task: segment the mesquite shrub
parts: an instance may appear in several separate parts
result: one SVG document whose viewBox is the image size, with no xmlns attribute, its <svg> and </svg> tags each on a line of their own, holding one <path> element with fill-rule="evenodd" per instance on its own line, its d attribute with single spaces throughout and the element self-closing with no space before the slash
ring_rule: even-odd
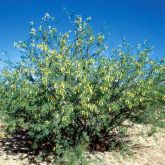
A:
<svg viewBox="0 0 165 165">
<path fill-rule="evenodd" d="M 127 44 L 125 40 L 117 47 L 112 50 L 108 49 L 104 35 L 101 33 L 94 35 L 88 19 L 84 21 L 79 15 L 75 17 L 73 30 L 62 34 L 58 32 L 54 25 L 52 17 L 46 14 L 37 30 L 32 23 L 27 41 L 18 42 L 15 46 L 21 50 L 22 54 L 21 60 L 10 69 L 3 69 L 0 80 L 0 107 L 1 111 L 4 115 L 10 131 L 17 131 L 24 130 L 31 141 L 33 146 L 37 148 L 49 144 L 56 154 L 62 154 L 65 149 L 69 147 L 71 148 L 85 143 L 89 149 L 98 149 L 100 147 L 104 150 L 109 148 L 113 139 L 113 133 L 120 134 L 125 129 L 123 123 L 126 120 L 131 120 L 138 117 L 138 115 L 147 110 L 149 106 L 156 104 L 163 104 L 165 99 L 163 90 L 164 86 L 164 73 L 165 69 L 164 60 L 157 61 L 153 60 L 149 57 L 152 50 L 145 43 L 134 48 Z"/>
</svg>

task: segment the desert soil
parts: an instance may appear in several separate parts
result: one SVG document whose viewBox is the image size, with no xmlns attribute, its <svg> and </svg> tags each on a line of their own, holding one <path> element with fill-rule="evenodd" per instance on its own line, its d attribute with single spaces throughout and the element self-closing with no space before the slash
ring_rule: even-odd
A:
<svg viewBox="0 0 165 165">
<path fill-rule="evenodd" d="M 102 153 L 98 152 L 92 154 L 88 154 L 88 158 L 91 160 L 97 159 L 98 165 L 165 165 L 165 135 L 164 133 L 160 131 L 153 136 L 148 136 L 147 131 L 149 130 L 148 129 L 141 125 L 136 124 L 128 131 L 129 137 L 130 145 L 134 154 L 132 155 L 134 156 L 127 156 L 123 157 L 120 153 L 115 151 L 111 152 L 106 152 Z M 14 141 L 15 139 L 11 137 L 10 138 L 6 138 L 4 133 L 3 130 L 3 126 L 4 125 L 0 124 L 0 165 L 47 165 L 52 163 L 35 161 L 35 157 L 32 162 L 31 160 L 27 154 L 28 149 L 24 147 L 23 142 L 20 141 L 21 145 Z M 94 161 L 90 165 L 95 165 Z M 143 137 L 141 134 L 143 131 Z M 16 149 L 18 150 L 13 150 Z"/>
</svg>

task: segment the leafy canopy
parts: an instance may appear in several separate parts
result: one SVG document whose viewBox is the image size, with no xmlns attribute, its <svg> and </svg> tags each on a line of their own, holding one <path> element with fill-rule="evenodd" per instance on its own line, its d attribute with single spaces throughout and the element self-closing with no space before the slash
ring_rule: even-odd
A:
<svg viewBox="0 0 165 165">
<path fill-rule="evenodd" d="M 60 155 L 68 147 L 72 147 L 86 143 L 93 149 L 98 149 L 97 144 L 104 144 L 105 149 L 109 148 L 112 142 L 110 138 L 108 142 L 104 143 L 105 139 L 111 135 L 114 131 L 121 132 L 124 127 L 122 123 L 126 120 L 130 120 L 136 118 L 141 112 L 145 112 L 150 105 L 157 104 L 162 104 L 165 100 L 163 89 L 164 85 L 164 74 L 165 69 L 164 60 L 159 61 L 154 61 L 149 57 L 151 50 L 145 43 L 135 48 L 128 45 L 124 39 L 122 44 L 112 50 L 104 51 L 108 48 L 104 36 L 100 33 L 95 35 L 90 24 L 89 17 L 85 22 L 80 15 L 75 17 L 73 30 L 62 34 L 58 32 L 53 23 L 53 18 L 47 13 L 39 26 L 36 30 L 32 22 L 29 36 L 26 41 L 18 42 L 15 46 L 21 49 L 23 55 L 20 61 L 11 69 L 4 69 L 1 75 L 0 84 L 0 109 L 4 114 L 9 127 L 11 131 L 25 129 L 32 142 L 34 147 L 41 147 L 48 142 L 56 153 Z"/>
</svg>

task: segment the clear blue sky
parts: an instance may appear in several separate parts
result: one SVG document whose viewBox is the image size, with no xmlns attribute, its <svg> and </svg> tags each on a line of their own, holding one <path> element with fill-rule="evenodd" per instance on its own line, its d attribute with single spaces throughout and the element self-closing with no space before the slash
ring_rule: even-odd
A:
<svg viewBox="0 0 165 165">
<path fill-rule="evenodd" d="M 80 14 L 84 17 L 92 16 L 92 24 L 96 33 L 101 28 L 104 22 L 107 22 L 110 26 L 110 30 L 112 38 L 112 43 L 119 44 L 122 37 L 125 36 L 130 43 L 136 43 L 141 42 L 145 39 L 147 39 L 151 45 L 155 46 L 155 50 L 154 57 L 161 57 L 165 56 L 165 0 L 0 0 L 0 51 L 8 51 L 13 60 L 19 57 L 18 51 L 13 46 L 13 42 L 26 39 L 28 31 L 30 21 L 39 22 L 39 20 L 47 11 L 50 15 L 55 16 L 61 20 L 61 30 L 63 31 L 66 27 L 65 21 L 63 21 L 65 15 L 62 11 L 62 7 L 64 6 L 70 10 L 74 10 L 78 14 Z"/>
</svg>

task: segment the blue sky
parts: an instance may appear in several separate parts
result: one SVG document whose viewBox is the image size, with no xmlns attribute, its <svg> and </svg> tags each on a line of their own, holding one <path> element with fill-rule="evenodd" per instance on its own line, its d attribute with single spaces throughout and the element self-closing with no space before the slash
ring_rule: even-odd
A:
<svg viewBox="0 0 165 165">
<path fill-rule="evenodd" d="M 63 6 L 70 10 L 74 10 L 78 14 L 80 14 L 84 17 L 92 16 L 92 24 L 95 31 L 98 32 L 106 21 L 110 28 L 109 29 L 111 33 L 111 44 L 119 44 L 123 36 L 126 37 L 129 42 L 135 44 L 141 42 L 145 39 L 147 39 L 151 45 L 155 46 L 155 52 L 153 56 L 156 58 L 163 57 L 165 56 L 165 0 L 0 0 L 0 51 L 7 51 L 12 59 L 18 59 L 20 53 L 13 46 L 13 42 L 22 40 L 26 39 L 29 28 L 29 22 L 33 21 L 38 23 L 41 17 L 47 12 L 51 15 L 57 17 L 60 21 L 60 30 L 63 31 L 67 29 L 65 21 L 65 15 L 62 10 Z"/>
</svg>

